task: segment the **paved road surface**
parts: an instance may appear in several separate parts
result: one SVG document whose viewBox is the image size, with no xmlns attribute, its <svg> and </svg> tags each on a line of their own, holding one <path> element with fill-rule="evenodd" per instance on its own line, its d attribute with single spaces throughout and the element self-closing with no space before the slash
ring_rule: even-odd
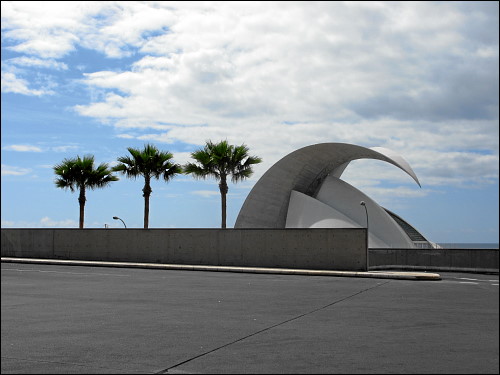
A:
<svg viewBox="0 0 500 375">
<path fill-rule="evenodd" d="M 312 276 L 232 273 L 2 263 L 1 282 L 1 373 L 8 373 L 478 373 L 499 373 L 499 296 L 498 275 L 441 273 L 442 281 L 426 281 Z"/>
</svg>

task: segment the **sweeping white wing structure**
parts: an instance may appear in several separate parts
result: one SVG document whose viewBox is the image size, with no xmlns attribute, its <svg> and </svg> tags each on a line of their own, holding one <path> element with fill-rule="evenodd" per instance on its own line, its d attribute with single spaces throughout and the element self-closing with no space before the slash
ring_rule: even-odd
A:
<svg viewBox="0 0 500 375">
<path fill-rule="evenodd" d="M 365 209 L 359 205 L 363 200 L 369 213 L 369 247 L 374 248 L 412 248 L 418 243 L 428 241 L 410 225 L 398 216 L 384 209 L 368 196 L 339 178 L 351 161 L 359 159 L 375 159 L 390 163 L 403 170 L 420 186 L 420 182 L 411 167 L 402 156 L 391 150 L 379 147 L 370 148 L 344 143 L 322 143 L 301 148 L 287 155 L 272 166 L 257 182 L 244 202 L 235 224 L 235 228 L 352 228 L 367 227 Z"/>
</svg>

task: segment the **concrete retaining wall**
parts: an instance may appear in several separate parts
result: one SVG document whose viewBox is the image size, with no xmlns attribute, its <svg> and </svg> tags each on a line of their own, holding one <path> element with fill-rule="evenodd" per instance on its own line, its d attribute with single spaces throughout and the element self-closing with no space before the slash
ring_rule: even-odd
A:
<svg viewBox="0 0 500 375">
<path fill-rule="evenodd" d="M 463 271 L 478 272 L 499 272 L 499 249 L 369 249 L 369 265 L 372 270 L 380 269 L 395 268 L 419 270 Z"/>
<path fill-rule="evenodd" d="M 3 229 L 1 231 L 1 257 L 134 262 L 226 266 L 261 267 L 362 271 L 366 269 L 366 229 L 147 229 Z M 499 249 L 369 249 L 369 265 L 371 270 L 393 268 L 420 270 L 440 270 L 482 272 L 499 272 Z"/>
<path fill-rule="evenodd" d="M 204 265 L 260 267 L 361 271 L 366 269 L 366 229 L 321 229 L 128 229 L 1 229 L 1 257 L 8 257 L 81 260 Z"/>
</svg>

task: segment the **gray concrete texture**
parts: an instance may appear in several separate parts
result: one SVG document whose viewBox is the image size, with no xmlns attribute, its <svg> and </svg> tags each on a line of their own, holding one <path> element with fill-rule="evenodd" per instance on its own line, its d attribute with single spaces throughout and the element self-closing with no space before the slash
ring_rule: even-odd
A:
<svg viewBox="0 0 500 375">
<path fill-rule="evenodd" d="M 445 274 L 442 281 L 385 280 L 360 278 L 157 270 L 2 263 L 1 314 L 1 373 L 321 373 L 438 373 L 499 374 L 499 308 L 498 275 Z"/>
<path fill-rule="evenodd" d="M 261 267 L 272 267 L 331 270 L 366 270 L 366 229 L 349 229 L 147 229 L 1 229 L 1 257 L 14 257 L 83 260 L 142 262 L 151 263 Z"/>
</svg>

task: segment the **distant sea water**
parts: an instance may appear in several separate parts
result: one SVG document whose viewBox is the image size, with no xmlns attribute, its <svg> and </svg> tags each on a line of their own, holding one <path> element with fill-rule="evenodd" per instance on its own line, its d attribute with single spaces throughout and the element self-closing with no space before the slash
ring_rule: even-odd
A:
<svg viewBox="0 0 500 375">
<path fill-rule="evenodd" d="M 459 249 L 499 249 L 499 243 L 438 243 L 442 248 Z"/>
</svg>

